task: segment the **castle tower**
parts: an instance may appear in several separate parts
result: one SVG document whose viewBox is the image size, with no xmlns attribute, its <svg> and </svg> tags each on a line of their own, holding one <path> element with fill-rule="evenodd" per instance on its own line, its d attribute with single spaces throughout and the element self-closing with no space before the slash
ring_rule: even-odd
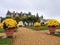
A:
<svg viewBox="0 0 60 45">
<path fill-rule="evenodd" d="M 15 16 L 19 16 L 18 12 L 17 11 Z"/>
<path fill-rule="evenodd" d="M 6 16 L 7 17 L 11 17 L 11 13 L 8 9 Z"/>
<path fill-rule="evenodd" d="M 2 17 L 0 17 L 0 22 L 1 24 Z"/>
</svg>

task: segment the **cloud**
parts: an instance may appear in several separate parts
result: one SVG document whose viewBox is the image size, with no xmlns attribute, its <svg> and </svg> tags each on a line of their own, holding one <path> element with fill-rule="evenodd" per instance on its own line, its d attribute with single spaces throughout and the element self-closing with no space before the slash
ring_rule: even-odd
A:
<svg viewBox="0 0 60 45">
<path fill-rule="evenodd" d="M 38 12 L 40 16 L 42 15 L 46 18 L 51 18 L 52 17 L 53 18 L 54 17 L 58 19 L 60 19 L 58 16 L 60 15 L 60 5 L 59 7 L 60 3 L 60 0 L 0 0 L 0 13 L 1 15 L 0 16 L 4 15 L 5 17 L 5 15 L 7 11 L 7 10 L 14 11 L 14 10 L 19 12 L 23 11 L 24 12 L 29 12 L 30 11 L 35 14 Z"/>
</svg>

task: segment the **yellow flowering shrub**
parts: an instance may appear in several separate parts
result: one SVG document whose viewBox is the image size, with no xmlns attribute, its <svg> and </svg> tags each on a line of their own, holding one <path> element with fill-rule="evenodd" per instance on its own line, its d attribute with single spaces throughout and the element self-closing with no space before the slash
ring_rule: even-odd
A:
<svg viewBox="0 0 60 45">
<path fill-rule="evenodd" d="M 15 20 L 11 19 L 5 19 L 2 23 L 3 28 L 17 28 L 17 22 Z"/>
<path fill-rule="evenodd" d="M 34 25 L 35 26 L 40 26 L 40 23 L 39 22 L 35 22 Z"/>
<path fill-rule="evenodd" d="M 51 19 L 45 22 L 47 23 L 44 23 L 48 26 L 59 26 L 59 24 L 58 20 L 54 19 Z"/>
<path fill-rule="evenodd" d="M 2 28 L 2 24 L 0 22 L 0 28 Z"/>
<path fill-rule="evenodd" d="M 60 27 L 60 22 L 59 25 Z"/>
</svg>

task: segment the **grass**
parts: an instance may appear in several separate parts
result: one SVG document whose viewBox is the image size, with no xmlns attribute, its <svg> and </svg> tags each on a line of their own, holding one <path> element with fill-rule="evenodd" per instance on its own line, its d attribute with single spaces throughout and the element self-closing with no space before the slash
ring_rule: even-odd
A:
<svg viewBox="0 0 60 45">
<path fill-rule="evenodd" d="M 1 38 L 0 36 L 0 45 L 11 45 L 12 39 L 13 38 Z"/>
<path fill-rule="evenodd" d="M 40 28 L 38 29 L 43 30 L 48 30 L 48 27 L 46 26 L 40 26 Z M 35 30 L 35 27 L 33 26 L 28 26 L 26 27 L 34 30 Z M 58 29 L 60 29 L 60 26 L 55 27 Z"/>
<path fill-rule="evenodd" d="M 0 28 L 0 33 L 4 32 L 4 29 L 2 28 Z M 17 27 L 16 31 L 17 33 L 18 29 Z"/>
<path fill-rule="evenodd" d="M 48 30 L 48 27 L 46 26 L 40 26 L 40 28 L 38 29 L 43 30 Z M 33 26 L 28 26 L 26 27 L 34 30 L 35 30 L 35 27 Z M 55 32 L 58 34 L 54 34 L 59 37 L 60 37 L 60 32 Z M 60 29 L 60 26 L 55 27 L 58 29 Z"/>
<path fill-rule="evenodd" d="M 60 29 L 60 26 L 55 27 L 58 29 Z"/>
<path fill-rule="evenodd" d="M 4 29 L 2 28 L 0 28 L 0 33 L 4 32 Z"/>
<path fill-rule="evenodd" d="M 49 28 L 46 26 L 40 26 L 39 29 L 42 30 L 47 30 Z M 28 26 L 26 27 L 34 30 L 35 30 L 35 27 L 33 26 Z"/>
<path fill-rule="evenodd" d="M 40 30 L 48 30 L 48 27 L 46 26 L 40 26 Z"/>
<path fill-rule="evenodd" d="M 60 37 L 60 32 L 57 32 L 56 36 Z"/>
</svg>

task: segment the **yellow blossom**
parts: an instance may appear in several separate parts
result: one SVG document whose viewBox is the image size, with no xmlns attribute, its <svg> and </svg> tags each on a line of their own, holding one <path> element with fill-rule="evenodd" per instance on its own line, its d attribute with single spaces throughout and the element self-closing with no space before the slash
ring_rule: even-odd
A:
<svg viewBox="0 0 60 45">
<path fill-rule="evenodd" d="M 2 24 L 0 22 L 0 28 L 2 28 Z"/>
<path fill-rule="evenodd" d="M 54 19 L 51 19 L 45 22 L 47 23 L 44 23 L 48 26 L 59 26 L 59 24 L 58 20 Z"/>
<path fill-rule="evenodd" d="M 39 22 L 35 22 L 34 25 L 35 26 L 40 26 L 40 23 Z"/>
<path fill-rule="evenodd" d="M 3 26 L 4 24 L 5 23 L 8 28 L 12 28 L 15 27 L 16 29 L 17 25 L 17 22 L 15 20 L 11 19 L 5 19 L 2 23 Z"/>
</svg>

